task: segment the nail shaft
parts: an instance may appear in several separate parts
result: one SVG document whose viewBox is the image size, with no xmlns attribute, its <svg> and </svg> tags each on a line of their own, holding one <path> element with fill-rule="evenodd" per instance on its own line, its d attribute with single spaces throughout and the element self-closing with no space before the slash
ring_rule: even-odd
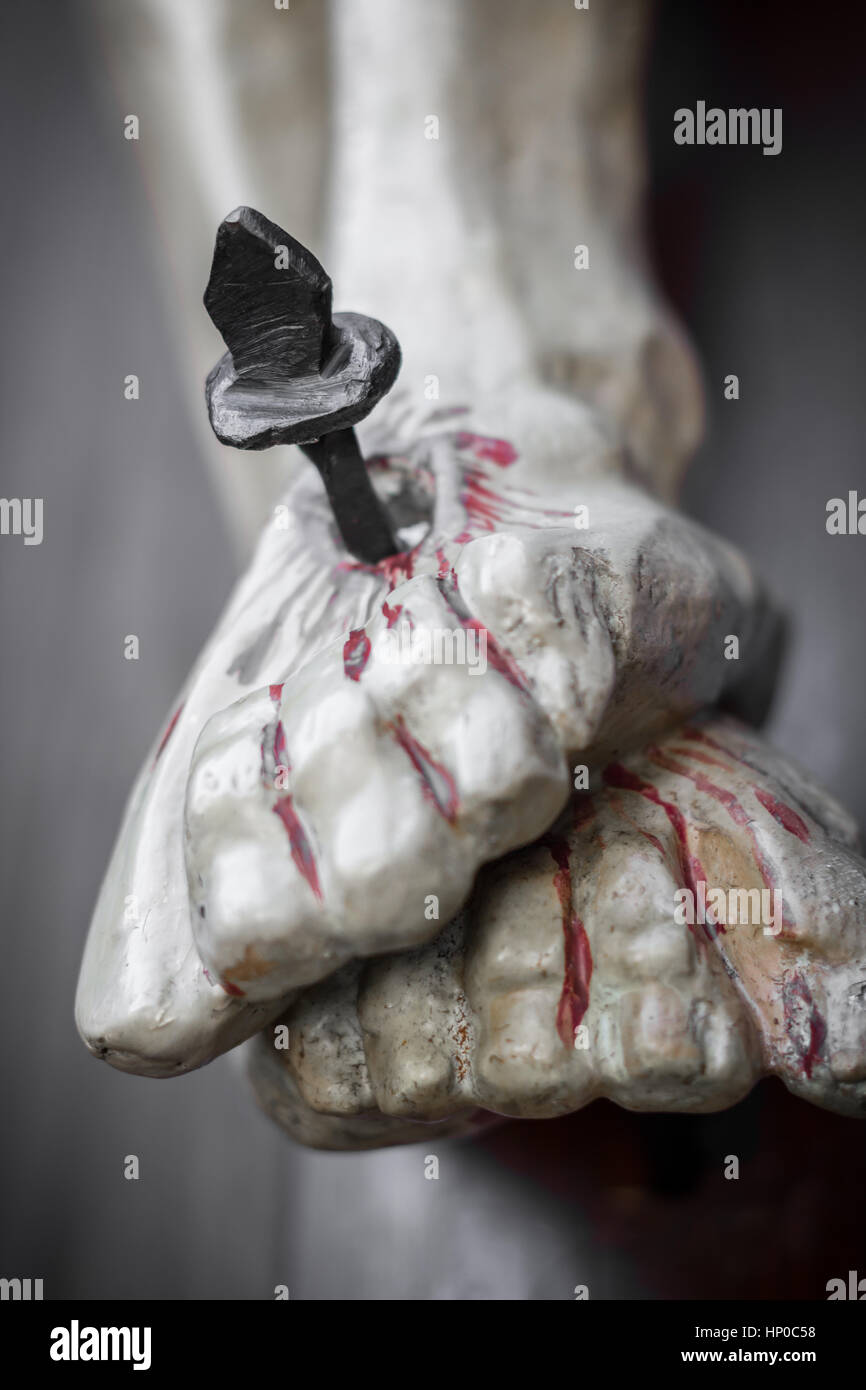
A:
<svg viewBox="0 0 866 1390">
<path fill-rule="evenodd" d="M 374 564 L 398 552 L 401 547 L 393 534 L 386 512 L 367 474 L 354 429 L 348 428 L 330 433 L 322 438 L 300 446 L 305 454 L 316 466 L 321 476 L 343 540 L 348 550 L 365 563 Z"/>
</svg>

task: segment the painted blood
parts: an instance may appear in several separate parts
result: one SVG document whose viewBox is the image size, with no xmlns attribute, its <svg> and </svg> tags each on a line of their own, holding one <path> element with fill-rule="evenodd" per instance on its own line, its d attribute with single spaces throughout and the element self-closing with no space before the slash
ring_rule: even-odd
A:
<svg viewBox="0 0 866 1390">
<path fill-rule="evenodd" d="M 518 457 L 517 451 L 507 440 L 491 437 L 487 437 L 464 431 L 459 433 L 456 438 L 456 447 L 460 450 L 470 450 L 476 458 L 488 460 L 502 467 L 510 466 Z"/>
<path fill-rule="evenodd" d="M 561 1040 L 566 1047 L 574 1048 L 576 1030 L 581 1023 L 589 1004 L 589 989 L 593 966 L 589 941 L 584 925 L 573 909 L 573 896 L 568 843 L 559 837 L 549 837 L 545 841 L 557 866 L 554 885 L 562 910 L 565 967 L 563 984 L 556 1015 L 556 1027 Z"/>
<path fill-rule="evenodd" d="M 764 808 L 768 811 L 781 826 L 804 843 L 809 843 L 810 837 L 808 829 L 804 821 L 792 808 L 781 802 L 765 791 L 756 787 L 755 792 L 756 797 Z"/>
<path fill-rule="evenodd" d="M 167 726 L 159 745 L 154 760 L 154 764 L 159 759 L 167 744 L 175 728 L 184 706 L 182 702 L 172 716 Z"/>
<path fill-rule="evenodd" d="M 783 991 L 784 1018 L 786 1032 L 797 1053 L 805 1076 L 810 1079 L 815 1065 L 821 1058 L 827 1034 L 826 1023 L 816 1006 L 809 986 L 800 974 L 794 974 L 784 982 Z"/>
<path fill-rule="evenodd" d="M 402 612 L 403 606 L 399 604 L 392 606 L 385 600 L 382 604 L 382 613 L 386 620 L 387 628 L 392 629 L 400 616 Z"/>
<path fill-rule="evenodd" d="M 281 721 L 277 721 L 274 733 L 273 746 L 273 756 L 275 768 L 288 767 L 288 755 L 284 729 Z"/>
<path fill-rule="evenodd" d="M 370 564 L 360 561 L 340 562 L 336 568 L 340 571 L 361 572 L 381 577 L 387 581 L 390 590 L 413 577 L 415 560 L 418 546 L 411 550 L 388 556 L 375 564 Z"/>
<path fill-rule="evenodd" d="M 680 870 L 684 885 L 692 892 L 695 903 L 706 891 L 706 874 L 698 858 L 691 850 L 688 840 L 688 827 L 684 816 L 677 806 L 661 797 L 656 787 L 641 778 L 619 763 L 612 763 L 604 770 L 603 779 L 606 785 L 638 793 L 664 811 L 677 837 Z M 724 926 L 709 920 L 712 914 L 708 913 L 704 931 L 713 940 L 716 933 L 724 931 Z M 694 933 L 694 927 L 690 924 L 689 929 Z M 703 884 L 703 890 L 699 890 L 699 884 Z"/>
<path fill-rule="evenodd" d="M 272 808 L 273 812 L 281 819 L 288 833 L 292 858 L 298 870 L 307 882 L 317 899 L 321 900 L 322 896 L 315 859 L 305 831 L 294 808 L 292 796 L 287 795 L 279 798 Z"/>
<path fill-rule="evenodd" d="M 732 820 L 746 831 L 751 844 L 753 857 L 766 887 L 772 892 L 777 886 L 775 873 L 764 855 L 753 828 L 751 818 L 732 792 L 713 783 L 702 772 L 690 771 L 688 767 L 667 755 L 657 748 L 649 749 L 649 755 L 656 764 L 668 771 L 691 780 L 698 790 L 714 799 L 725 808 Z M 791 930 L 797 925 L 789 919 L 783 908 L 782 925 L 784 929 Z M 802 827 L 808 838 L 808 832 L 804 824 Z"/>
<path fill-rule="evenodd" d="M 370 640 L 366 633 L 363 629 L 355 629 L 350 632 L 343 649 L 343 660 L 345 676 L 355 681 L 359 681 L 369 659 L 371 648 Z"/>
<path fill-rule="evenodd" d="M 391 726 L 396 739 L 409 758 L 421 781 L 423 794 L 446 820 L 453 824 L 456 819 L 459 806 L 459 799 L 454 778 L 446 768 L 435 760 L 406 727 L 402 716 L 398 716 Z"/>
</svg>

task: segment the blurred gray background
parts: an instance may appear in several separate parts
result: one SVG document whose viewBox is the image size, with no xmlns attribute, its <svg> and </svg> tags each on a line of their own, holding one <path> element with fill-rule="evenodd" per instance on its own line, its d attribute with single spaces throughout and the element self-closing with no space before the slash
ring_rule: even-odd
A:
<svg viewBox="0 0 866 1390">
<path fill-rule="evenodd" d="M 284 1283 L 294 1298 L 570 1299 L 575 1283 L 589 1283 L 592 1297 L 821 1296 L 827 1279 L 865 1265 L 866 1136 L 862 1124 L 815 1112 L 770 1083 L 730 1113 L 702 1120 L 630 1116 L 602 1103 L 567 1121 L 512 1125 L 475 1146 L 439 1143 L 440 1181 L 424 1181 L 422 1148 L 355 1156 L 301 1153 L 257 1111 L 230 1058 L 171 1083 L 125 1077 L 88 1057 L 71 1020 L 74 986 L 87 923 L 132 778 L 228 593 L 236 569 L 181 393 L 180 346 L 166 315 L 144 178 L 118 127 L 88 9 L 76 3 L 7 0 L 0 11 L 0 105 L 3 117 L 2 494 L 45 498 L 45 540 L 39 548 L 2 538 L 0 587 L 4 966 L 0 1275 L 44 1278 L 46 1298 L 269 1298 Z M 686 507 L 744 548 L 791 612 L 795 637 L 770 731 L 865 822 L 866 537 L 829 537 L 824 528 L 826 499 L 866 485 L 862 338 L 866 321 L 862 23 L 851 7 L 661 3 L 647 84 L 654 188 L 648 219 L 660 275 L 692 334 L 707 372 L 709 435 L 686 486 Z M 784 106 L 784 152 L 776 158 L 674 147 L 671 111 L 707 95 L 718 104 Z M 750 1159 L 739 1184 L 719 1182 L 720 1155 L 735 1150 Z M 117 382 L 128 370 L 141 373 L 145 399 L 127 404 Z M 741 400 L 723 401 L 726 373 L 739 373 Z M 140 635 L 141 660 L 123 660 L 125 634 Z M 124 1155 L 139 1155 L 141 1180 L 123 1180 Z"/>
</svg>

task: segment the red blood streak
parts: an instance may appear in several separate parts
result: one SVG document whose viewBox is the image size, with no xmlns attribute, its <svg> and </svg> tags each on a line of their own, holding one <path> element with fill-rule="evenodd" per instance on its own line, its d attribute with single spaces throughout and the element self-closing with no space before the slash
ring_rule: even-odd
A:
<svg viewBox="0 0 866 1390">
<path fill-rule="evenodd" d="M 399 604 L 392 607 L 388 603 L 386 599 L 382 605 L 382 611 L 383 615 L 386 619 L 388 629 L 392 629 L 402 612 L 403 606 Z"/>
<path fill-rule="evenodd" d="M 447 599 L 449 593 L 455 594 L 459 593 L 457 574 L 455 568 L 449 564 L 441 550 L 436 552 L 439 560 L 437 576 L 443 594 Z"/>
<path fill-rule="evenodd" d="M 731 761 L 738 762 L 750 767 L 757 771 L 761 770 L 753 765 L 748 758 L 741 754 L 735 752 L 707 734 L 701 728 L 688 727 L 680 730 L 680 736 L 692 741 L 698 741 L 715 750 Z M 725 768 L 728 764 L 716 764 Z M 694 751 L 690 756 L 697 757 Z M 703 757 L 701 761 L 707 761 Z"/>
<path fill-rule="evenodd" d="M 472 631 L 478 634 L 478 651 L 482 650 L 482 640 L 488 663 L 523 693 L 527 693 L 527 682 L 519 668 L 510 655 L 501 649 L 496 640 L 486 627 L 478 619 L 461 619 L 461 626 L 468 631 Z"/>
<path fill-rule="evenodd" d="M 355 681 L 359 681 L 369 658 L 371 650 L 371 642 L 364 629 L 355 629 L 350 632 L 343 649 L 343 660 L 345 676 Z"/>
<path fill-rule="evenodd" d="M 463 485 L 460 496 L 466 515 L 466 527 L 454 538 L 457 544 L 467 544 L 479 530 L 489 532 L 506 523 L 542 529 L 558 523 L 573 523 L 573 512 L 534 505 L 526 501 L 525 497 L 535 495 L 524 489 L 508 489 L 504 494 L 499 491 L 484 468 L 468 466 L 464 471 Z M 440 578 L 444 573 L 440 567 Z"/>
<path fill-rule="evenodd" d="M 489 486 L 487 475 L 480 470 L 470 468 L 466 470 L 465 475 L 466 486 L 464 496 L 468 497 L 475 508 L 483 515 L 486 510 L 494 520 L 501 520 L 507 501 L 500 492 Z"/>
<path fill-rule="evenodd" d="M 465 544 L 472 540 L 478 531 L 492 532 L 500 525 L 509 523 L 536 529 L 546 529 L 552 524 L 565 524 L 565 519 L 573 522 L 573 513 L 564 510 L 535 506 L 515 500 L 513 496 L 503 496 L 486 485 L 487 478 L 480 470 L 468 469 L 465 475 L 465 485 L 461 492 L 461 501 L 466 511 L 467 525 L 454 539 L 459 544 Z"/>
<path fill-rule="evenodd" d="M 269 687 L 269 695 L 272 702 L 277 706 L 281 703 L 283 684 L 271 684 Z"/>
<path fill-rule="evenodd" d="M 166 728 L 157 750 L 154 760 L 154 764 L 158 761 L 172 734 L 182 711 L 184 707 L 183 701 L 178 707 L 172 716 Z"/>
<path fill-rule="evenodd" d="M 452 775 L 443 765 L 435 761 L 429 753 L 407 729 L 401 715 L 390 725 L 398 742 L 406 753 L 421 780 L 423 794 L 446 820 L 453 824 L 456 819 L 459 803 L 456 784 Z"/>
<path fill-rule="evenodd" d="M 750 839 L 753 856 L 766 887 L 771 891 L 777 887 L 774 872 L 761 850 L 749 816 L 733 793 L 714 784 L 703 773 L 690 771 L 687 767 L 665 754 L 658 748 L 648 749 L 648 755 L 656 764 L 677 775 L 689 778 L 701 792 L 712 797 L 723 805 L 734 822 L 744 828 Z M 783 903 L 782 928 L 791 930 L 796 925 L 786 915 Z"/>
<path fill-rule="evenodd" d="M 437 575 L 438 579 L 445 579 L 449 574 L 449 570 L 456 586 L 456 576 L 454 570 L 450 567 L 449 562 L 442 549 L 438 548 L 436 551 L 436 556 L 439 564 Z"/>
<path fill-rule="evenodd" d="M 565 967 L 563 985 L 557 1009 L 556 1020 L 557 1031 L 564 1045 L 569 1048 L 574 1048 L 575 1034 L 589 1006 L 589 989 L 593 967 L 590 945 L 584 925 L 573 909 L 573 896 L 568 843 L 560 837 L 550 836 L 544 840 L 557 866 L 554 885 L 562 909 Z"/>
<path fill-rule="evenodd" d="M 281 721 L 278 721 L 275 728 L 273 743 L 273 756 L 276 767 L 288 767 L 288 760 L 287 745 L 283 726 Z"/>
<path fill-rule="evenodd" d="M 667 848 L 662 843 L 657 836 L 638 825 L 636 821 L 628 814 L 619 798 L 615 796 L 610 796 L 610 803 L 617 814 L 630 825 L 655 848 L 661 858 L 667 862 L 669 857 Z"/>
<path fill-rule="evenodd" d="M 754 789 L 757 799 L 782 827 L 805 843 L 810 843 L 810 837 L 808 829 L 801 817 L 790 807 L 774 798 L 770 793 L 756 787 Z"/>
<path fill-rule="evenodd" d="M 488 531 L 492 531 L 505 520 L 506 502 L 500 495 L 485 485 L 484 475 L 477 470 L 467 469 L 465 476 L 465 485 L 461 493 L 461 500 L 465 509 L 469 526 L 456 537 L 458 543 L 463 544 L 472 539 L 472 526 Z"/>
<path fill-rule="evenodd" d="M 706 876 L 700 861 L 689 848 L 687 823 L 679 808 L 661 797 L 656 787 L 642 779 L 621 764 L 613 763 L 604 770 L 603 779 L 606 785 L 636 792 L 662 809 L 665 813 L 677 837 L 678 843 L 678 855 L 681 873 L 685 886 L 689 888 L 696 903 L 698 899 L 698 882 L 703 881 L 706 888 Z M 724 931 L 724 926 L 708 920 L 704 927 L 706 933 L 712 940 L 715 933 Z"/>
<path fill-rule="evenodd" d="M 307 836 L 294 808 L 292 796 L 288 795 L 279 798 L 272 808 L 273 812 L 281 819 L 289 836 L 292 858 L 299 871 L 308 883 L 316 897 L 320 900 L 322 896 L 319 881 L 316 863 Z"/>
<path fill-rule="evenodd" d="M 707 754 L 694 749 L 684 749 L 671 747 L 671 751 L 682 757 L 686 757 L 703 764 L 703 765 L 716 767 L 729 772 L 731 771 L 730 764 L 722 761 Z"/>
<path fill-rule="evenodd" d="M 456 438 L 456 446 L 459 450 L 471 449 L 476 458 L 489 460 L 501 467 L 510 466 L 519 456 L 513 446 L 506 440 L 490 437 L 481 436 L 470 432 L 459 432 Z"/>
<path fill-rule="evenodd" d="M 687 739 L 704 743 L 722 753 L 728 757 L 737 760 L 736 755 L 729 749 L 706 733 L 701 729 L 693 726 L 689 726 L 681 730 L 681 736 Z"/>
<path fill-rule="evenodd" d="M 245 997 L 245 991 L 233 983 L 224 981 L 220 981 L 221 986 L 226 993 L 227 994 L 233 997 Z"/>
<path fill-rule="evenodd" d="M 685 777 L 692 781 L 699 790 L 712 797 L 725 807 L 732 819 L 741 826 L 749 826 L 749 817 L 733 793 L 712 783 L 702 772 L 692 771 L 657 747 L 648 749 L 648 756 L 659 766 L 677 775 Z"/>
<path fill-rule="evenodd" d="M 391 555 L 373 565 L 361 561 L 341 562 L 336 568 L 341 571 L 359 571 L 374 575 L 378 575 L 387 580 L 391 589 L 413 577 L 415 558 L 418 546 L 411 550 Z"/>
<path fill-rule="evenodd" d="M 414 570 L 415 550 L 388 557 L 379 562 L 375 569 L 385 577 L 393 589 L 400 583 L 408 580 L 413 577 Z"/>
<path fill-rule="evenodd" d="M 783 828 L 800 838 L 803 843 L 810 843 L 810 834 L 807 826 L 798 813 L 763 789 L 754 786 L 754 792 L 758 800 Z M 683 736 L 689 739 L 702 741 L 724 753 L 730 758 L 750 766 L 746 759 L 738 757 L 700 730 L 691 728 L 683 730 Z M 705 764 L 726 768 L 726 764 L 694 750 L 673 750 Z"/>
<path fill-rule="evenodd" d="M 799 974 L 794 974 L 783 983 L 783 1001 L 785 1026 L 789 1039 L 797 1052 L 806 1077 L 811 1078 L 815 1063 L 820 1059 L 827 1033 L 826 1023 L 816 1006 L 807 983 Z M 808 1025 L 808 1044 L 802 1039 L 803 1025 Z"/>
<path fill-rule="evenodd" d="M 653 834 L 647 831 L 641 827 L 637 827 L 641 835 L 656 848 L 662 858 L 667 860 L 667 852 L 659 839 Z"/>
<path fill-rule="evenodd" d="M 810 843 L 810 834 L 807 826 L 798 813 L 784 803 L 780 802 L 769 793 L 757 787 L 753 787 L 756 797 L 764 807 L 783 827 L 806 843 Z M 684 737 L 693 740 L 699 740 L 716 749 L 735 761 L 740 762 L 760 773 L 762 769 L 744 756 L 734 753 L 699 729 L 687 728 L 682 731 Z M 700 757 L 694 752 L 690 752 L 691 758 Z M 713 761 L 704 757 L 701 761 Z"/>
<path fill-rule="evenodd" d="M 464 617 L 451 601 L 451 596 L 460 597 L 456 572 L 451 568 L 450 573 L 442 574 L 440 562 L 440 590 L 463 628 L 478 634 L 478 650 L 484 649 L 489 664 L 524 694 L 528 693 L 529 683 L 517 664 L 499 645 L 489 629 L 477 619 Z"/>
</svg>

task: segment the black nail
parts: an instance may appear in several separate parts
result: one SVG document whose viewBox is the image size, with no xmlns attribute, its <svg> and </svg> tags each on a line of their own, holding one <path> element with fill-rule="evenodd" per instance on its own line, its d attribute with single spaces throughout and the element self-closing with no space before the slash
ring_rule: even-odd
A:
<svg viewBox="0 0 866 1390">
<path fill-rule="evenodd" d="M 241 206 L 220 223 L 204 303 L 228 350 L 207 377 L 206 394 L 211 425 L 221 442 L 243 449 L 263 449 L 276 444 L 298 444 L 320 471 L 344 544 L 359 559 L 373 564 L 400 550 L 386 513 L 368 477 L 353 428 L 392 386 L 400 367 L 400 348 L 392 332 L 375 319 L 352 313 L 331 315 L 332 283 L 315 257 L 297 241 L 253 209 Z"/>
</svg>

